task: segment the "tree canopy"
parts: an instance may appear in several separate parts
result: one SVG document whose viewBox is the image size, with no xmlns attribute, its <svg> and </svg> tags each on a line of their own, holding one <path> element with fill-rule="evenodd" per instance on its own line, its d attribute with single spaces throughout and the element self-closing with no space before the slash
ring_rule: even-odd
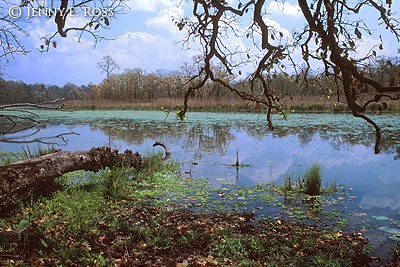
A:
<svg viewBox="0 0 400 267">
<path fill-rule="evenodd" d="M 385 39 L 379 32 L 388 31 L 398 43 L 400 39 L 400 20 L 392 7 L 392 0 L 370 0 L 354 1 L 332 0 L 298 0 L 297 4 L 304 19 L 304 25 L 294 28 L 290 36 L 279 30 L 269 19 L 268 6 L 271 1 L 259 0 L 240 1 L 212 0 L 185 1 L 191 4 L 191 13 L 184 17 L 174 19 L 177 27 L 186 33 L 186 38 L 182 42 L 188 45 L 200 45 L 201 49 L 196 70 L 183 86 L 185 91 L 183 108 L 177 114 L 183 119 L 189 107 L 188 102 L 194 91 L 201 91 L 210 81 L 246 100 L 253 101 L 266 107 L 267 113 L 268 128 L 272 130 L 273 126 L 271 115 L 274 110 L 286 116 L 280 101 L 289 96 L 276 89 L 275 77 L 282 74 L 289 80 L 297 84 L 300 90 L 312 83 L 317 84 L 328 94 L 333 90 L 337 91 L 337 95 L 343 95 L 348 106 L 354 116 L 364 119 L 375 128 L 376 136 L 375 153 L 379 153 L 379 146 L 381 139 L 381 128 L 365 113 L 368 106 L 387 99 L 400 100 L 400 72 L 394 71 L 389 78 L 381 79 L 376 71 L 369 71 L 369 66 L 373 66 L 377 58 L 377 51 L 385 46 Z M 56 1 L 52 0 L 44 3 L 33 1 L 21 1 L 20 10 L 30 6 L 42 11 L 55 10 L 47 16 L 55 21 L 55 33 L 44 38 L 40 50 L 47 50 L 58 45 L 53 40 L 55 36 L 67 37 L 69 31 L 78 31 L 92 36 L 96 41 L 102 38 L 97 30 L 111 26 L 111 20 L 126 7 L 124 0 L 97 1 L 93 0 L 70 1 L 66 0 Z M 91 18 L 80 27 L 66 27 L 68 17 L 76 14 L 85 12 L 89 9 L 97 11 L 90 14 Z M 381 42 L 362 55 L 359 47 L 365 35 L 373 36 Z M 221 79 L 221 71 L 231 77 L 239 77 L 246 86 L 236 86 L 227 79 Z M 236 46 L 231 42 L 232 38 L 242 38 L 247 42 L 245 47 Z M 2 16 L 3 21 L 10 21 L 16 25 L 13 29 L 19 29 L 11 13 Z M 3 56 L 17 46 L 3 42 Z M 5 40 L 13 35 L 3 31 L 0 39 Z M 326 83 L 320 83 L 323 77 L 335 88 L 326 88 Z M 365 19 L 372 13 L 377 19 Z M 312 72 L 318 69 L 320 77 Z M 387 60 L 388 67 L 393 63 Z M 279 2 L 284 7 L 285 1 Z M 9 2 L 2 1 L 4 6 Z"/>
</svg>

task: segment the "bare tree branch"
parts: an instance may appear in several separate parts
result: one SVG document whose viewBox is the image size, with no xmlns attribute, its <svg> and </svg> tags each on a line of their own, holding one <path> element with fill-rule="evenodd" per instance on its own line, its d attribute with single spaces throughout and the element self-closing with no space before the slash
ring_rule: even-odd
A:
<svg viewBox="0 0 400 267">
<path fill-rule="evenodd" d="M 385 84 L 367 75 L 363 68 L 366 62 L 377 57 L 373 47 L 365 56 L 357 54 L 357 44 L 363 37 L 363 33 L 373 35 L 373 28 L 377 25 L 369 25 L 359 16 L 351 16 L 372 8 L 381 21 L 376 23 L 389 30 L 399 41 L 400 33 L 400 21 L 391 10 L 391 0 L 384 2 L 372 0 L 367 0 L 351 4 L 345 1 L 337 0 L 298 0 L 298 4 L 306 22 L 306 26 L 302 29 L 294 29 L 293 38 L 283 38 L 284 34 L 276 30 L 269 23 L 268 16 L 266 12 L 268 3 L 264 0 L 250 0 L 239 4 L 237 9 L 225 1 L 213 0 L 193 0 L 193 14 L 194 20 L 182 19 L 176 24 L 181 30 L 185 29 L 187 33 L 185 43 L 195 39 L 202 45 L 204 65 L 196 76 L 202 79 L 195 79 L 186 90 L 184 106 L 178 115 L 182 118 L 186 115 L 188 99 L 194 90 L 199 91 L 208 81 L 217 82 L 228 90 L 235 93 L 244 99 L 265 105 L 267 109 L 268 128 L 273 130 L 271 115 L 274 110 L 286 115 L 279 101 L 285 96 L 276 91 L 273 85 L 273 73 L 281 72 L 289 65 L 294 73 L 300 88 L 308 86 L 311 68 L 315 61 L 319 61 L 323 66 L 324 76 L 333 79 L 339 99 L 340 93 L 344 95 L 349 108 L 355 117 L 363 119 L 374 127 L 376 135 L 375 153 L 379 153 L 379 145 L 381 141 L 381 128 L 365 114 L 368 106 L 379 101 L 382 97 L 399 101 L 400 89 L 400 83 L 393 78 L 389 84 Z M 253 44 L 261 53 L 255 56 L 256 66 L 245 82 L 249 83 L 249 88 L 239 89 L 216 78 L 211 65 L 220 62 L 225 68 L 226 72 L 231 74 L 236 70 L 240 72 L 240 67 L 247 64 L 251 56 L 247 55 L 247 62 L 241 61 L 241 51 L 231 51 L 226 44 L 231 36 L 238 36 L 242 38 L 253 40 Z M 227 27 L 225 21 L 235 22 L 244 21 L 250 21 L 250 25 L 243 36 L 235 27 Z M 377 93 L 372 98 L 364 100 L 365 96 L 361 97 L 365 87 Z M 300 48 L 303 58 L 302 62 L 295 61 L 292 54 Z M 318 82 L 323 93 L 327 94 L 327 90 Z M 380 35 L 381 44 L 377 46 L 380 50 L 384 44 Z M 233 64 L 233 58 L 240 61 Z"/>
</svg>

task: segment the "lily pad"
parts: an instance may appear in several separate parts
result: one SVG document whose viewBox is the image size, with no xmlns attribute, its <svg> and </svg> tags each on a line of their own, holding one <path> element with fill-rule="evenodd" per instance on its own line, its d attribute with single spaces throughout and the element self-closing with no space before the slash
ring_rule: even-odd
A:
<svg viewBox="0 0 400 267">
<path fill-rule="evenodd" d="M 365 216 L 368 214 L 366 213 L 354 213 L 355 216 L 360 217 Z"/>
<path fill-rule="evenodd" d="M 387 233 L 396 235 L 400 235 L 400 229 L 385 227 L 379 227 L 378 229 L 382 231 Z"/>
<path fill-rule="evenodd" d="M 389 218 L 385 216 L 372 216 L 373 218 L 377 220 L 384 221 L 389 220 Z"/>
<path fill-rule="evenodd" d="M 395 241 L 400 242 L 400 236 L 396 235 L 392 235 L 394 236 L 389 236 L 388 239 Z"/>
</svg>

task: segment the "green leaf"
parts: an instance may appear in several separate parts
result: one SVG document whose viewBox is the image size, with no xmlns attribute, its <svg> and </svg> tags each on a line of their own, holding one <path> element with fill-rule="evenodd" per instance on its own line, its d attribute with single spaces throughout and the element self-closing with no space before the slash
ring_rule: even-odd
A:
<svg viewBox="0 0 400 267">
<path fill-rule="evenodd" d="M 19 225 L 22 229 L 24 227 L 28 224 L 28 220 L 21 220 L 19 224 Z"/>
<path fill-rule="evenodd" d="M 48 245 L 45 241 L 45 239 L 44 241 L 41 237 L 40 240 L 40 241 L 42 245 L 46 248 L 48 248 Z"/>
</svg>

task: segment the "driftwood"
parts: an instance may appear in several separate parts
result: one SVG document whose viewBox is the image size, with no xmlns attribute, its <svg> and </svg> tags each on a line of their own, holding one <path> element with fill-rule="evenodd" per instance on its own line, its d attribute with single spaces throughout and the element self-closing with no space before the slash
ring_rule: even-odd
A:
<svg viewBox="0 0 400 267">
<path fill-rule="evenodd" d="M 169 147 L 163 143 L 158 141 L 156 141 L 153 145 L 153 147 L 158 146 L 160 146 L 164 148 L 165 152 L 165 158 L 163 159 L 168 159 L 171 155 L 171 153 Z"/>
<path fill-rule="evenodd" d="M 142 164 L 143 159 L 138 152 L 134 153 L 128 149 L 124 153 L 120 153 L 116 150 L 112 150 L 106 146 L 100 148 L 93 148 L 88 151 L 80 151 L 72 152 L 60 151 L 42 156 L 26 160 L 13 163 L 8 165 L 0 166 L 0 202 L 5 199 L 18 193 L 26 191 L 35 186 L 52 182 L 56 178 L 66 173 L 78 170 L 98 171 L 103 168 L 125 165 L 137 168 Z"/>
</svg>

